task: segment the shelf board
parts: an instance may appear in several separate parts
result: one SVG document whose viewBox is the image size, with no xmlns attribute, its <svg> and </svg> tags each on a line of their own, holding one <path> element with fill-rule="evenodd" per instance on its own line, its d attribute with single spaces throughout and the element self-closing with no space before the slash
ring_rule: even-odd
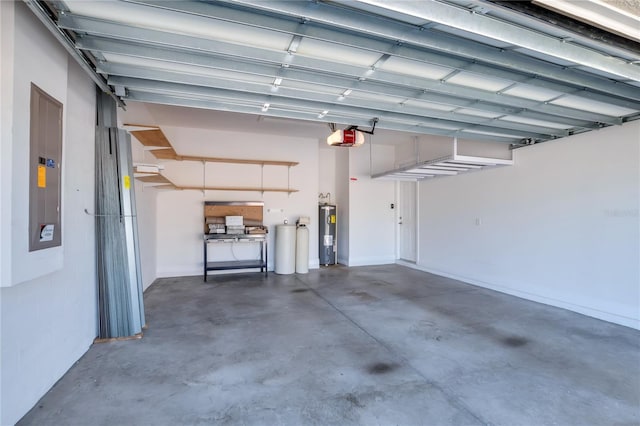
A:
<svg viewBox="0 0 640 426">
<path fill-rule="evenodd" d="M 172 147 L 163 132 L 159 129 L 151 129 L 149 130 L 139 130 L 130 132 L 142 145 L 147 146 L 154 146 L 161 147 L 170 148 Z"/>
<path fill-rule="evenodd" d="M 208 162 L 217 163 L 244 164 L 252 164 L 264 166 L 282 166 L 289 167 L 296 166 L 299 162 L 287 161 L 244 159 L 198 156 L 178 155 L 162 131 L 162 130 L 154 126 L 146 126 L 135 124 L 127 124 L 127 126 L 136 127 L 149 127 L 145 130 L 139 130 L 133 131 L 130 133 L 158 159 L 166 160 Z M 171 184 L 175 189 L 188 190 L 242 191 L 257 192 L 281 192 L 290 194 L 299 191 L 295 189 L 283 188 L 236 187 L 200 186 L 178 186 L 174 184 L 161 174 L 149 174 L 141 176 L 135 176 L 135 178 L 142 182 L 154 184 L 162 184 L 161 188 L 168 188 Z"/>
<path fill-rule="evenodd" d="M 489 168 L 513 165 L 513 160 L 471 156 L 467 156 L 454 154 L 448 156 L 421 162 L 390 171 L 372 175 L 372 179 L 384 179 L 414 181 L 419 181 L 430 178 L 458 175 L 462 173 L 477 171 Z"/>
<path fill-rule="evenodd" d="M 168 160 L 175 160 L 177 155 L 174 149 L 170 147 L 168 148 L 161 148 L 150 150 L 150 151 L 157 159 Z"/>
<path fill-rule="evenodd" d="M 182 161 L 189 161 L 212 162 L 220 163 L 243 164 L 269 165 L 276 166 L 286 166 L 290 167 L 295 166 L 300 163 L 288 161 L 266 160 L 244 159 L 225 158 L 213 157 L 192 156 L 176 155 L 175 160 Z"/>
<path fill-rule="evenodd" d="M 238 187 L 198 186 L 176 186 L 176 189 L 183 190 L 202 190 L 225 191 L 238 191 L 261 192 L 276 192 L 291 193 L 298 192 L 298 189 L 276 188 L 247 187 Z"/>
<path fill-rule="evenodd" d="M 232 191 L 261 192 L 272 192 L 293 193 L 299 191 L 296 189 L 261 187 L 238 187 L 216 186 L 180 186 L 176 185 L 164 176 L 160 174 L 154 175 L 136 176 L 136 179 L 142 182 L 150 184 L 161 184 L 152 187 L 162 189 L 193 190 Z"/>
<path fill-rule="evenodd" d="M 223 261 L 207 262 L 206 267 L 206 271 L 215 270 L 225 270 L 238 269 L 261 268 L 266 268 L 266 264 L 261 260 L 245 260 Z"/>
<path fill-rule="evenodd" d="M 152 174 L 154 175 L 137 176 L 134 178 L 142 182 L 147 183 L 154 183 L 169 184 L 173 184 L 166 177 L 160 174 Z"/>
<path fill-rule="evenodd" d="M 267 160 L 241 159 L 182 155 L 178 155 L 160 128 L 154 125 L 149 126 L 140 124 L 134 124 L 128 123 L 123 126 L 138 128 L 147 128 L 143 130 L 136 130 L 130 132 L 143 146 L 155 148 L 151 152 L 156 158 L 161 159 L 183 161 L 215 162 L 220 163 L 245 164 L 250 164 L 293 167 L 300 163 L 289 161 Z"/>
</svg>

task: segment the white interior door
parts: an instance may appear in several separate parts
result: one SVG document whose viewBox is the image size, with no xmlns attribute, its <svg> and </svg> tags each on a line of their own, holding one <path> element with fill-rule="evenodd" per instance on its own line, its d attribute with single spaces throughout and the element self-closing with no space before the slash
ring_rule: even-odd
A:
<svg viewBox="0 0 640 426">
<path fill-rule="evenodd" d="M 417 191 L 417 183 L 409 181 L 401 181 L 399 193 L 399 214 L 398 218 L 399 236 L 399 259 L 416 263 L 417 231 L 416 221 L 417 211 L 416 195 Z"/>
</svg>

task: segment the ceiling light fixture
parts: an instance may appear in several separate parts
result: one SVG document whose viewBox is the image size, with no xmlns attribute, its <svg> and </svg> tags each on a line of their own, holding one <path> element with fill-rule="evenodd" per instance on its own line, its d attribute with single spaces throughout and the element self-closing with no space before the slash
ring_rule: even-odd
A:
<svg viewBox="0 0 640 426">
<path fill-rule="evenodd" d="M 273 83 L 274 86 L 278 86 L 282 83 L 283 79 L 280 77 L 276 77 Z"/>
<path fill-rule="evenodd" d="M 352 89 L 347 89 L 338 97 L 338 101 L 342 101 L 344 100 L 346 96 L 350 95 L 352 93 Z"/>
<path fill-rule="evenodd" d="M 265 103 L 262 108 L 262 112 L 267 112 L 270 106 L 270 104 L 269 103 Z"/>
<path fill-rule="evenodd" d="M 323 118 L 327 115 L 329 111 L 327 110 L 325 110 L 321 112 L 318 116 L 318 118 Z"/>
</svg>

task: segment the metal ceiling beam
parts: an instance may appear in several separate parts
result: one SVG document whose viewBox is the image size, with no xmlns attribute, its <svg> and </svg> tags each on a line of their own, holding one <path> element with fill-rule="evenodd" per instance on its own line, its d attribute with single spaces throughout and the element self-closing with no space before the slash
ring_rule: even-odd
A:
<svg viewBox="0 0 640 426">
<path fill-rule="evenodd" d="M 597 127 L 585 122 L 600 122 L 608 124 L 620 124 L 623 120 L 613 117 L 529 100 L 522 98 L 451 84 L 443 84 L 438 81 L 386 72 L 378 71 L 367 82 L 358 80 L 365 68 L 310 58 L 295 55 L 288 69 L 269 70 L 265 67 L 281 67 L 283 53 L 220 42 L 132 27 L 115 23 L 75 16 L 65 15 L 60 21 L 63 27 L 107 37 L 123 38 L 135 44 L 131 44 L 96 38 L 91 36 L 78 39 L 77 43 L 80 48 L 103 52 L 110 52 L 140 57 L 144 57 L 250 73 L 274 76 L 283 76 L 298 73 L 297 80 L 332 86 L 342 85 L 346 88 L 360 86 L 366 91 L 377 85 L 380 89 L 383 83 L 388 84 L 382 93 L 393 95 L 392 91 L 401 91 L 400 85 L 411 88 L 413 94 L 402 93 L 397 95 L 428 100 L 473 109 L 486 109 L 506 114 L 517 115 L 525 110 L 556 116 L 558 121 L 548 117 L 548 121 L 564 123 L 570 119 L 571 126 L 587 128 Z M 247 58 L 273 64 L 267 65 L 245 62 Z M 352 79 L 341 81 L 336 73 L 347 75 Z M 509 111 L 496 111 L 501 105 L 513 109 Z M 221 57 L 234 57 L 244 61 L 232 61 Z M 305 69 L 304 73 L 294 70 L 299 66 Z M 154 43 L 162 47 L 149 46 L 145 43 Z M 440 95 L 438 100 L 432 97 L 433 93 Z"/>
<path fill-rule="evenodd" d="M 472 61 L 480 61 L 513 70 L 526 70 L 527 74 L 543 77 L 573 85 L 577 87 L 597 88 L 603 93 L 607 93 L 629 99 L 640 99 L 639 88 L 622 83 L 613 84 L 609 79 L 525 56 L 525 55 L 467 40 L 463 40 L 431 29 L 426 29 L 365 13 L 316 2 L 301 2 L 272 0 L 268 1 L 258 0 L 221 0 L 233 6 L 239 4 L 258 10 L 293 17 L 340 28 L 344 30 L 397 41 L 433 50 L 467 58 Z M 616 71 L 633 80 L 640 81 L 640 68 L 614 58 L 610 61 L 600 56 L 599 58 L 610 67 L 604 67 L 606 72 Z M 427 9 L 424 2 L 398 2 L 399 6 L 414 7 Z M 466 20 L 472 20 L 479 15 L 467 11 Z M 347 2 L 350 7 L 357 6 L 357 2 Z M 379 2 L 386 5 L 390 2 Z M 558 39 L 558 47 L 562 43 Z"/>
<path fill-rule="evenodd" d="M 496 116 L 509 115 L 560 124 L 568 128 L 576 127 L 592 129 L 601 127 L 591 121 L 586 121 L 584 112 L 551 105 L 543 105 L 538 108 L 535 101 L 528 101 L 528 107 L 539 109 L 539 111 L 528 110 L 521 107 L 505 106 L 481 101 L 473 97 L 473 93 L 466 97 L 443 94 L 407 87 L 389 85 L 374 81 L 363 81 L 340 76 L 327 76 L 305 70 L 301 70 L 291 67 L 284 68 L 279 65 L 270 64 L 241 64 L 228 59 L 222 59 L 216 55 L 205 55 L 177 49 L 151 46 L 147 45 L 143 47 L 126 42 L 88 36 L 76 40 L 77 47 L 95 52 L 112 53 L 140 58 L 207 67 L 222 70 L 230 70 L 251 75 L 282 77 L 282 79 L 322 85 L 333 88 L 338 87 L 411 100 L 425 101 L 457 108 L 494 112 Z M 608 120 L 619 122 L 613 118 L 591 114 L 588 118 L 597 121 Z M 238 75 L 237 84 L 251 84 Z M 581 119 L 573 119 L 567 115 L 579 115 Z M 220 80 L 222 86 L 230 83 Z M 554 115 L 544 111 L 554 111 Z M 104 70 L 108 73 L 118 72 Z"/>
<path fill-rule="evenodd" d="M 60 29 L 45 10 L 40 1 L 30 0 L 23 0 L 28 7 L 58 41 L 69 54 L 79 65 L 91 79 L 102 91 L 106 93 L 114 99 L 117 105 L 124 108 L 125 105 L 120 98 L 116 96 L 103 78 L 95 72 L 92 65 L 82 53 L 75 49 L 74 43 L 65 32 Z"/>
<path fill-rule="evenodd" d="M 516 130 L 502 127 L 499 125 L 508 123 L 500 123 L 493 121 L 488 124 L 471 124 L 467 122 L 436 118 L 415 114 L 400 113 L 382 109 L 375 109 L 375 103 L 367 108 L 356 106 L 314 101 L 296 98 L 286 98 L 272 94 L 264 95 L 251 92 L 244 92 L 210 87 L 189 85 L 139 79 L 129 79 L 134 90 L 142 90 L 146 92 L 186 96 L 192 98 L 207 98 L 222 99 L 231 104 L 239 101 L 244 104 L 251 103 L 262 106 L 266 103 L 270 103 L 270 108 L 281 107 L 305 110 L 318 114 L 325 111 L 341 115 L 365 118 L 372 120 L 376 118 L 393 122 L 406 122 L 426 124 L 454 129 L 472 128 L 478 131 L 524 138 L 533 138 L 539 140 L 547 140 L 553 138 L 548 135 L 531 131 Z"/>
<path fill-rule="evenodd" d="M 629 44 L 625 38 L 616 36 L 607 31 L 597 30 L 593 27 L 585 26 L 577 21 L 572 20 L 543 8 L 534 5 L 530 2 L 519 2 L 496 0 L 495 2 L 483 0 L 448 0 L 449 3 L 472 9 L 480 10 L 485 14 L 489 14 L 517 25 L 534 25 L 537 30 L 546 33 L 550 33 L 558 37 L 562 37 L 566 43 L 576 44 L 596 50 L 608 55 L 617 57 L 627 60 L 633 60 L 640 51 L 636 49 L 629 49 Z"/>
<path fill-rule="evenodd" d="M 510 106 L 487 102 L 478 99 L 481 94 L 471 90 L 467 93 L 462 92 L 465 96 L 438 93 L 425 89 L 417 90 L 413 88 L 386 84 L 376 81 L 361 81 L 341 76 L 326 76 L 293 67 L 284 68 L 279 65 L 259 64 L 244 64 L 214 55 L 195 54 L 187 51 L 150 46 L 141 46 L 115 40 L 86 36 L 77 40 L 77 46 L 81 49 L 87 49 L 93 52 L 112 53 L 140 58 L 158 60 L 242 72 L 253 75 L 274 76 L 282 77 L 283 79 L 323 85 L 329 87 L 343 87 L 369 93 L 396 97 L 410 100 L 425 101 L 457 108 L 494 112 L 496 116 L 508 115 L 561 124 L 568 128 L 576 127 L 588 129 L 601 128 L 592 121 L 620 124 L 618 119 L 552 105 L 538 105 L 536 101 L 521 100 L 521 104 Z M 238 77 L 237 84 L 252 84 Z M 218 83 L 223 86 L 230 84 L 228 80 Z M 435 88 L 441 88 L 442 85 L 434 84 Z M 502 102 L 510 98 L 501 97 Z M 358 69 L 353 67 L 355 75 Z M 492 98 L 498 97 L 491 93 Z M 219 84 L 211 81 L 213 85 Z"/>
<path fill-rule="evenodd" d="M 336 103 L 336 95 L 321 94 L 280 87 L 276 93 L 271 90 L 272 85 L 218 80 L 213 84 L 205 87 L 180 84 L 169 86 L 161 81 L 167 81 L 165 76 L 152 80 L 138 78 L 120 77 L 109 77 L 109 84 L 126 87 L 132 89 L 142 89 L 152 92 L 160 92 L 170 90 L 176 93 L 195 94 L 206 94 L 209 89 L 223 86 L 228 91 L 255 94 L 260 94 L 265 97 L 265 102 L 276 103 L 282 100 L 292 99 L 297 102 L 301 100 L 323 103 L 326 107 L 325 111 L 333 111 L 341 107 L 361 108 L 363 101 L 358 99 L 346 98 L 342 101 Z M 410 117 L 422 117 L 472 125 L 489 126 L 513 132 L 522 132 L 545 135 L 545 139 L 568 136 L 569 132 L 565 130 L 535 126 L 509 121 L 495 120 L 462 114 L 444 112 L 408 106 L 404 106 L 388 102 L 366 100 L 367 108 L 392 113 L 401 114 Z M 146 70 L 139 70 L 140 74 L 147 74 Z"/>
<path fill-rule="evenodd" d="M 424 0 L 417 2 L 378 0 L 358 0 L 358 2 L 376 6 L 382 9 L 389 10 L 409 16 L 423 19 L 467 32 L 507 43 L 549 56 L 573 62 L 579 65 L 591 68 L 626 79 L 640 81 L 640 68 L 621 59 L 603 55 L 596 51 L 575 45 L 568 45 L 561 40 L 530 29 L 508 23 L 489 16 L 470 12 L 469 10 L 453 6 L 434 0 Z"/>
<path fill-rule="evenodd" d="M 127 99 L 133 101 L 199 108 L 234 112 L 273 117 L 328 123 L 334 123 L 367 127 L 372 125 L 370 120 L 359 119 L 351 117 L 345 117 L 334 114 L 329 114 L 321 119 L 314 113 L 302 113 L 298 111 L 280 110 L 274 107 L 263 113 L 260 106 L 235 106 L 231 110 L 228 103 L 210 100 L 192 99 L 184 97 L 133 91 L 128 94 Z M 421 134 L 436 135 L 469 139 L 510 143 L 517 143 L 521 141 L 517 138 L 505 137 L 488 135 L 466 131 L 454 131 L 423 126 L 389 122 L 382 120 L 377 123 L 376 128 Z"/>
<path fill-rule="evenodd" d="M 353 119 L 367 120 L 370 124 L 374 116 L 381 122 L 421 126 L 446 130 L 450 133 L 469 131 L 488 134 L 521 140 L 529 138 L 541 141 L 549 140 L 542 135 L 528 134 L 521 132 L 507 132 L 503 129 L 477 125 L 467 125 L 463 123 L 456 123 L 445 120 L 431 119 L 417 116 L 401 115 L 371 109 L 343 107 L 335 108 L 329 110 L 332 114 Z M 188 99 L 219 102 L 226 105 L 227 110 L 241 112 L 236 110 L 235 106 L 248 107 L 254 106 L 259 110 L 266 102 L 270 105 L 268 110 L 283 110 L 301 112 L 305 111 L 318 117 L 320 112 L 328 108 L 320 103 L 314 105 L 308 102 L 299 102 L 289 99 L 268 99 L 262 96 L 225 91 L 221 89 L 212 89 L 208 91 L 196 90 L 192 93 L 181 91 L 173 92 L 169 90 L 162 92 L 155 90 L 142 90 L 148 93 L 180 97 Z M 139 91 L 134 89 L 134 93 Z"/>
<path fill-rule="evenodd" d="M 430 31 L 428 35 L 421 34 L 429 43 L 421 47 L 432 49 L 439 46 L 439 54 L 404 45 L 398 47 L 398 41 L 403 42 L 404 38 L 397 38 L 392 29 L 400 26 L 396 32 L 420 32 L 421 28 L 385 20 L 382 28 L 375 31 L 376 38 L 371 38 L 371 34 L 357 34 L 349 27 L 341 26 L 339 32 L 317 24 L 318 16 L 306 14 L 303 18 L 270 16 L 206 2 L 178 1 L 127 0 L 128 2 L 260 28 L 293 34 L 300 34 L 300 27 L 304 28 L 304 36 L 315 39 L 373 51 L 435 65 L 453 68 L 480 75 L 489 75 L 519 82 L 532 86 L 563 92 L 580 89 L 579 95 L 589 99 L 606 102 L 633 109 L 639 109 L 638 104 L 623 101 L 623 99 L 640 99 L 640 89 L 632 87 L 630 92 L 608 79 L 597 76 L 592 76 L 530 58 L 523 64 L 524 55 L 515 55 L 521 62 L 511 64 L 509 70 L 479 63 L 477 59 L 483 60 L 480 53 L 487 50 L 487 46 L 473 42 L 467 42 L 455 39 L 450 36 Z M 554 82 L 540 77 L 542 73 L 536 73 L 536 67 L 532 67 L 532 61 L 547 68 L 558 68 L 554 74 Z M 460 52 L 471 52 L 472 56 L 462 61 Z M 306 8 L 316 10 L 329 7 L 318 4 Z M 500 56 L 515 56 L 512 54 L 501 50 Z M 338 10 L 340 15 L 348 15 L 353 12 Z M 267 2 L 261 1 L 261 5 L 267 7 L 275 1 Z M 332 24 L 331 19 L 318 21 L 323 24 Z M 624 98 L 619 100 L 611 99 L 612 94 Z M 595 93 L 585 89 L 589 87 L 602 93 Z M 326 10 L 321 16 L 333 16 Z M 299 19 L 304 19 L 305 25 L 299 25 Z M 449 46 L 444 57 L 443 50 L 444 46 Z M 354 6 L 355 2 L 349 1 L 348 6 Z M 301 2 L 285 2 L 289 5 Z M 568 87 L 565 81 L 573 85 Z"/>
</svg>

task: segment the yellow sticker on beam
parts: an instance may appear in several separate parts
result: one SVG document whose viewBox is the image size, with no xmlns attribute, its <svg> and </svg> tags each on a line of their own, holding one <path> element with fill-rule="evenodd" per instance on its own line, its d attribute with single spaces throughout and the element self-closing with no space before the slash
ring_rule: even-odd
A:
<svg viewBox="0 0 640 426">
<path fill-rule="evenodd" d="M 46 169 L 45 165 L 38 165 L 37 176 L 37 186 L 40 188 L 46 188 Z"/>
<path fill-rule="evenodd" d="M 124 177 L 123 175 L 123 184 L 125 189 L 130 189 L 130 177 L 129 175 L 125 175 Z"/>
<path fill-rule="evenodd" d="M 330 222 L 331 224 L 335 224 L 336 222 L 336 215 L 330 215 Z"/>
</svg>

